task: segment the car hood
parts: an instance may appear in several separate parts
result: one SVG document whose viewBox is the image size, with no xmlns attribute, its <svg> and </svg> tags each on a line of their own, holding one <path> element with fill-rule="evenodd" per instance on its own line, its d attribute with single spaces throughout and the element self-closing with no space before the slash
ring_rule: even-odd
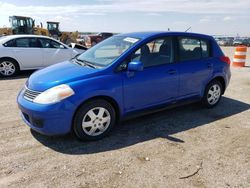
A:
<svg viewBox="0 0 250 188">
<path fill-rule="evenodd" d="M 59 63 L 40 70 L 33 73 L 28 80 L 26 84 L 29 89 L 36 91 L 44 91 L 48 89 L 61 84 L 65 84 L 79 80 L 85 79 L 93 76 L 100 72 L 100 69 L 97 69 L 86 66 L 82 66 L 77 64 L 70 61 L 64 61 L 66 62 Z"/>
</svg>

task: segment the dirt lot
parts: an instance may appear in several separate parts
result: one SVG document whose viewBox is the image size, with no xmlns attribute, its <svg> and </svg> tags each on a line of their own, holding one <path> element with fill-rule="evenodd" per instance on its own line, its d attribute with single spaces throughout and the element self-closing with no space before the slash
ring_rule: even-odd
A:
<svg viewBox="0 0 250 188">
<path fill-rule="evenodd" d="M 232 79 L 229 87 L 221 101 L 220 105 L 213 109 L 203 109 L 197 104 L 181 107 L 125 122 L 114 130 L 111 136 L 96 142 L 79 142 L 69 135 L 61 137 L 46 137 L 33 132 L 24 124 L 20 117 L 15 98 L 30 73 L 24 73 L 19 78 L 7 80 L 0 80 L 0 187 L 133 187 L 233 187 L 250 187 L 250 66 L 240 69 L 232 68 Z M 223 49 L 228 53 L 233 52 L 231 48 Z"/>
</svg>

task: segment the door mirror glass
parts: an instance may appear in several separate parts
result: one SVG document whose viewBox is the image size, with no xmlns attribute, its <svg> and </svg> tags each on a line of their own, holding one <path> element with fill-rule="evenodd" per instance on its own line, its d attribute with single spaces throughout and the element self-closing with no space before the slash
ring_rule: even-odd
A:
<svg viewBox="0 0 250 188">
<path fill-rule="evenodd" d="M 133 61 L 129 63 L 128 66 L 128 71 L 134 72 L 141 71 L 143 70 L 143 66 L 142 62 L 138 61 Z"/>
</svg>

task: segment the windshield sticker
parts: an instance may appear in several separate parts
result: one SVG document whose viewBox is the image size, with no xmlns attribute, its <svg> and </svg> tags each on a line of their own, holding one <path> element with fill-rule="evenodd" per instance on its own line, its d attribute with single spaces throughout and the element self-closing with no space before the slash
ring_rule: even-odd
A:
<svg viewBox="0 0 250 188">
<path fill-rule="evenodd" d="M 127 37 L 123 39 L 124 41 L 132 43 L 136 43 L 139 39 L 128 37 Z"/>
</svg>

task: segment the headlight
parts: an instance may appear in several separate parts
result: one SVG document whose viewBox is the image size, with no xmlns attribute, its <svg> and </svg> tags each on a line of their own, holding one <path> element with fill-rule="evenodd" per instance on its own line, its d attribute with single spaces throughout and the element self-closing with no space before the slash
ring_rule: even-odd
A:
<svg viewBox="0 0 250 188">
<path fill-rule="evenodd" d="M 41 104 L 49 104 L 58 102 L 73 95 L 74 95 L 74 91 L 68 85 L 62 84 L 63 85 L 56 86 L 45 91 L 38 95 L 33 101 L 33 102 Z"/>
</svg>

